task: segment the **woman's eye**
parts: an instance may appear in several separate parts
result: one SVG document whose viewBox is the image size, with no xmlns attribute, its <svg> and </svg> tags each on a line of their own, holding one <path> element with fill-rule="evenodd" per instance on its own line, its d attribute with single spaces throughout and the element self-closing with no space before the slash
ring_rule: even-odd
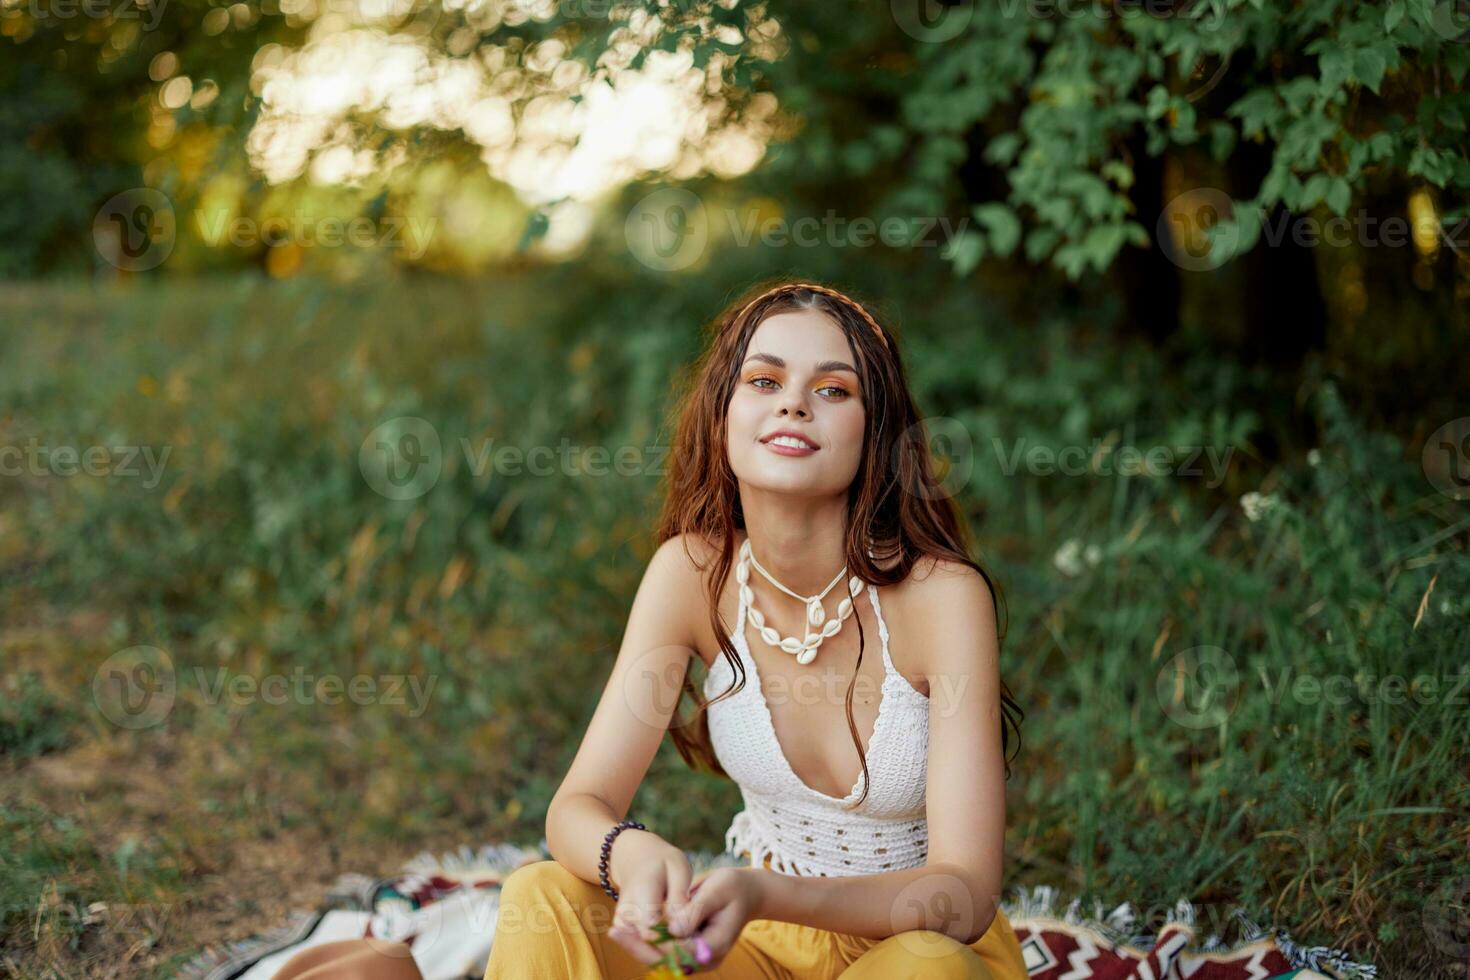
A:
<svg viewBox="0 0 1470 980">
<path fill-rule="evenodd" d="M 779 383 L 774 379 L 767 376 L 758 376 L 749 380 L 749 384 L 753 385 L 762 390 L 772 390 L 779 387 Z M 829 397 L 842 398 L 849 396 L 850 392 L 838 385 L 832 384 L 823 386 L 815 390 L 825 393 L 830 392 Z M 763 382 L 769 383 L 769 387 L 761 383 Z"/>
</svg>

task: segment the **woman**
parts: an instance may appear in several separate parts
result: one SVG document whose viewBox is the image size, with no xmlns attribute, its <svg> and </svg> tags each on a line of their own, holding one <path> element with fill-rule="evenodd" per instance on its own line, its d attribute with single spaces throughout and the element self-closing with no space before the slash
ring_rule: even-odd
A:
<svg viewBox="0 0 1470 980">
<path fill-rule="evenodd" d="M 680 407 L 660 540 L 635 597 L 619 655 L 577 755 L 550 805 L 545 832 L 553 859 L 518 868 L 506 881 L 485 980 L 642 977 L 664 952 L 647 941 L 662 920 L 688 949 L 708 954 L 702 971 L 724 980 L 939 977 L 1021 980 L 1026 974 L 1017 940 L 997 903 L 1002 890 L 1006 730 L 1019 713 L 998 675 L 997 609 L 987 574 L 969 557 L 955 505 L 933 481 L 921 428 L 894 339 L 859 303 L 832 289 L 811 283 L 782 283 L 735 303 L 719 318 Z M 726 774 L 740 785 L 744 805 L 727 832 L 727 846 L 750 866 L 709 870 L 695 879 L 681 847 L 623 819 L 666 730 L 687 763 Z M 700 699 L 690 678 L 696 656 L 708 670 Z M 697 705 L 693 719 L 675 717 L 681 693 Z"/>
</svg>

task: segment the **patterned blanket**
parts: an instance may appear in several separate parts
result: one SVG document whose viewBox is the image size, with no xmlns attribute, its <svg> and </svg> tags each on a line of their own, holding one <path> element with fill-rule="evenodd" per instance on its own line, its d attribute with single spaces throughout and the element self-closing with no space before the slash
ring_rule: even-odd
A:
<svg viewBox="0 0 1470 980">
<path fill-rule="evenodd" d="M 266 934 L 205 949 L 179 973 L 186 980 L 269 980 L 291 956 L 303 949 L 339 939 L 372 937 L 407 942 L 424 980 L 481 980 L 493 939 L 500 883 L 521 864 L 549 858 L 545 840 L 532 849 L 503 843 L 437 856 L 425 853 L 410 861 L 399 875 L 384 880 L 349 874 L 337 880 L 321 910 L 295 913 L 288 922 Z M 1051 888 L 1020 889 L 1004 908 L 1021 943 L 1030 977 L 1044 980 L 1375 980 L 1376 967 L 1352 961 L 1339 950 L 1299 946 L 1282 929 L 1262 930 L 1239 910 L 1230 915 L 1225 936 L 1198 934 L 1195 908 L 1184 900 L 1173 906 L 1156 930 L 1143 932 L 1132 905 L 1084 911 L 1076 900 L 1061 909 Z M 733 855 L 689 851 L 693 871 L 737 864 Z"/>
</svg>

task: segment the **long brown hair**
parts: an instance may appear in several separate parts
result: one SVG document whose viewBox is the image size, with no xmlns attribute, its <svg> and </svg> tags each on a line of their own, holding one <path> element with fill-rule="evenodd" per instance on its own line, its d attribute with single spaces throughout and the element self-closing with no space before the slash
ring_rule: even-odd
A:
<svg viewBox="0 0 1470 980">
<path fill-rule="evenodd" d="M 765 283 L 735 300 L 707 328 L 707 346 L 686 377 L 676 407 L 666 494 L 657 534 L 658 545 L 680 534 L 693 535 L 715 548 L 715 573 L 707 578 L 711 623 L 716 639 L 737 680 L 714 700 L 705 702 L 686 669 L 681 692 L 695 704 L 692 718 L 676 712 L 668 730 L 682 758 L 692 767 L 728 776 L 713 752 L 705 708 L 743 688 L 746 677 L 718 608 L 735 556 L 735 530 L 745 528 L 737 481 L 729 464 L 726 441 L 727 410 L 751 336 L 766 318 L 786 311 L 817 310 L 827 314 L 843 331 L 854 350 L 866 409 L 865 452 L 850 489 L 845 551 L 849 574 L 879 586 L 904 582 L 917 560 L 929 555 L 968 565 L 985 578 L 999 617 L 1002 601 L 991 577 L 969 554 L 966 529 L 955 502 L 934 477 L 921 417 L 911 397 L 896 340 L 861 303 L 826 285 L 782 280 Z M 1002 745 L 1008 750 L 1014 732 L 1018 750 L 1021 709 L 1002 681 Z M 852 806 L 859 806 L 868 794 L 868 768 L 851 708 L 857 668 L 846 692 L 846 719 L 863 768 L 863 794 Z M 866 645 L 860 617 L 855 617 L 859 634 L 858 668 Z M 1007 777 L 1011 754 L 1005 751 Z"/>
</svg>

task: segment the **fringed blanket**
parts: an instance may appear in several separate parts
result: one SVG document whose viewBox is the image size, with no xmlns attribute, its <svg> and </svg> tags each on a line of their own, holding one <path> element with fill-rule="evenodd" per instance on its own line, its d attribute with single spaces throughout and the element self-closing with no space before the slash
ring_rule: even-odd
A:
<svg viewBox="0 0 1470 980">
<path fill-rule="evenodd" d="M 481 980 L 493 940 L 500 884 L 518 866 L 550 857 L 544 839 L 537 848 L 491 845 L 436 857 L 425 852 L 409 862 L 399 876 L 380 880 L 349 874 L 336 881 L 321 911 L 296 913 L 280 928 L 251 939 L 206 949 L 179 973 L 186 980 L 269 980 L 291 956 L 303 949 L 339 939 L 373 937 L 407 942 L 424 980 Z M 1039 980 L 1299 980 L 1374 980 L 1377 967 L 1352 961 L 1337 949 L 1300 947 L 1281 929 L 1264 931 L 1239 910 L 1229 917 L 1229 937 L 1197 935 L 1195 908 L 1181 900 L 1155 932 L 1140 932 L 1132 906 L 1084 911 L 1076 900 L 1061 909 L 1051 888 L 1021 889 L 1013 901 L 1002 904 L 1020 941 L 1030 976 Z M 741 863 L 731 855 L 689 851 L 692 871 Z"/>
</svg>

